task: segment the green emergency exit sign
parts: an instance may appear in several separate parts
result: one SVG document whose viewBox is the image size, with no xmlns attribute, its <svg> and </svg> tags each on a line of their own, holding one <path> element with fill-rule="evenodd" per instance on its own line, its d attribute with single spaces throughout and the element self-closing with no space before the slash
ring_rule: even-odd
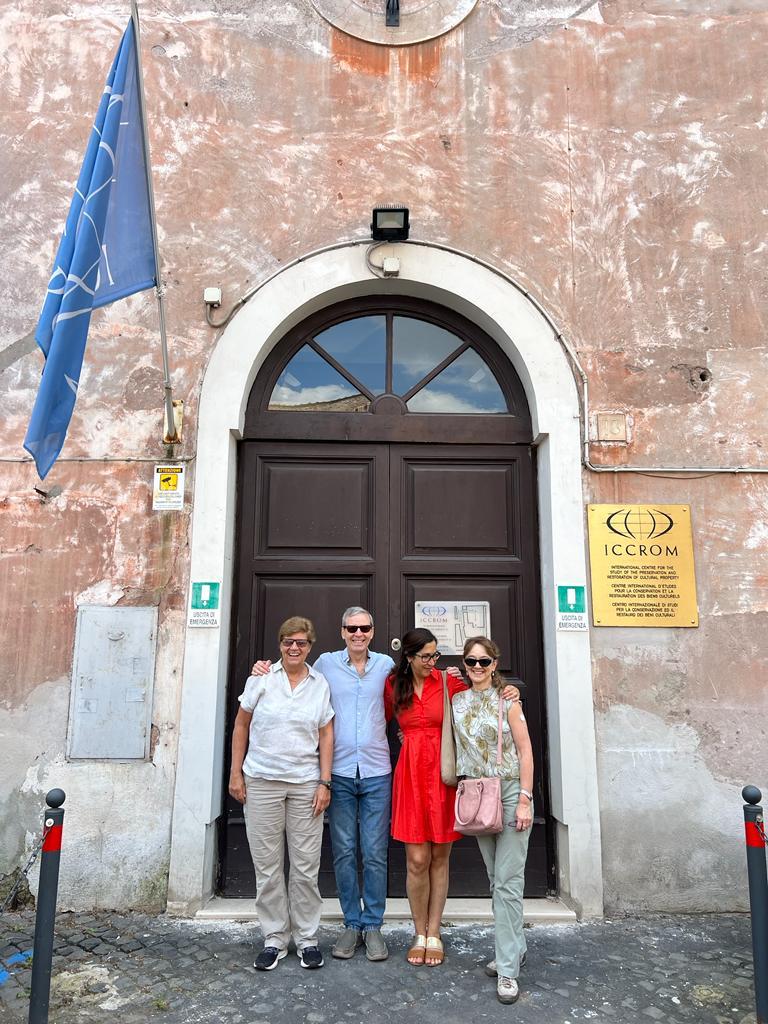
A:
<svg viewBox="0 0 768 1024">
<path fill-rule="evenodd" d="M 584 586 L 558 586 L 558 611 L 561 613 L 586 613 L 586 599 Z"/>
<path fill-rule="evenodd" d="M 220 582 L 193 582 L 192 587 L 191 608 L 195 610 L 209 609 L 214 610 L 219 608 L 219 600 Z"/>
</svg>

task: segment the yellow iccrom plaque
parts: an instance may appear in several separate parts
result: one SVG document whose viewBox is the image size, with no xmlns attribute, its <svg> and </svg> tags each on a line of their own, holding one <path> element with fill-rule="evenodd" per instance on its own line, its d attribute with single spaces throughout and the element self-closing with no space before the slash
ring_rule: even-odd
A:
<svg viewBox="0 0 768 1024">
<path fill-rule="evenodd" d="M 588 506 L 588 526 L 590 554 L 592 617 L 594 626 L 698 627 L 698 621 L 690 506 L 684 505 L 627 504 L 622 505 L 597 504 Z"/>
</svg>

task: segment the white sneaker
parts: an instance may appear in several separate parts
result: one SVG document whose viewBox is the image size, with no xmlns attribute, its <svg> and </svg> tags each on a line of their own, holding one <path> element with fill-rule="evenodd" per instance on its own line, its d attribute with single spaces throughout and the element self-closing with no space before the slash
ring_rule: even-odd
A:
<svg viewBox="0 0 768 1024">
<path fill-rule="evenodd" d="M 519 997 L 519 989 L 517 980 L 506 976 L 499 976 L 497 983 L 497 998 L 500 1003 L 507 1004 L 515 1003 Z"/>
</svg>

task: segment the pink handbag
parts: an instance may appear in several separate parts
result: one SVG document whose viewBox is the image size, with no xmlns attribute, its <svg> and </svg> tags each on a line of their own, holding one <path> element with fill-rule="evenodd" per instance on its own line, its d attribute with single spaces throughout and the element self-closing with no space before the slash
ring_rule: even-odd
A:
<svg viewBox="0 0 768 1024">
<path fill-rule="evenodd" d="M 501 794 L 501 780 L 497 777 L 485 777 L 478 779 L 463 779 L 458 784 L 454 808 L 455 818 L 454 829 L 465 835 L 497 834 L 503 830 L 503 810 Z M 498 731 L 496 765 L 500 766 L 502 762 L 502 751 L 503 699 L 499 697 Z"/>
</svg>

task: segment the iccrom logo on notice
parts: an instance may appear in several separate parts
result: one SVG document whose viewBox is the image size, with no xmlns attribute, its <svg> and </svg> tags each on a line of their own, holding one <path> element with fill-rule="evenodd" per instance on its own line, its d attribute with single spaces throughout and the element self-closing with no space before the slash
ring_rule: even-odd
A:
<svg viewBox="0 0 768 1024">
<path fill-rule="evenodd" d="M 619 536 L 635 540 L 645 540 L 658 539 L 671 531 L 675 525 L 674 521 L 670 515 L 658 509 L 629 508 L 620 509 L 610 514 L 606 520 L 606 525 L 611 531 Z"/>
</svg>

